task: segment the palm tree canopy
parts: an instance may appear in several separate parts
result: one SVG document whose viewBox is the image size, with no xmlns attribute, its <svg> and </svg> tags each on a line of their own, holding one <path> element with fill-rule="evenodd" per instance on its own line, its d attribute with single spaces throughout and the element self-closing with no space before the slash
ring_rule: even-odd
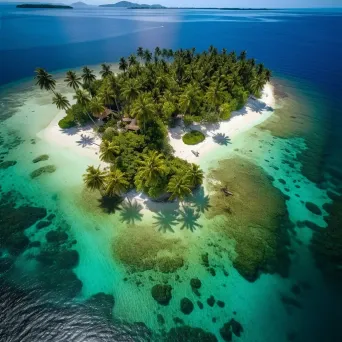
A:
<svg viewBox="0 0 342 342">
<path fill-rule="evenodd" d="M 125 72 L 127 70 L 128 66 L 128 64 L 125 58 L 123 57 L 121 57 L 119 63 L 119 69 Z"/>
<path fill-rule="evenodd" d="M 198 165 L 194 164 L 191 164 L 190 168 L 186 174 L 187 177 L 191 185 L 192 186 L 194 187 L 198 185 L 202 184 L 204 178 L 204 174 L 203 172 Z"/>
<path fill-rule="evenodd" d="M 105 63 L 101 64 L 102 71 L 101 69 L 100 73 L 103 79 L 104 78 L 108 77 L 114 74 L 113 73 L 111 70 L 111 66 L 108 64 Z"/>
<path fill-rule="evenodd" d="M 121 195 L 122 193 L 126 191 L 129 185 L 129 183 L 127 180 L 125 173 L 124 173 L 118 169 L 115 170 L 110 172 L 109 172 L 106 177 L 105 192 L 106 195 L 112 197 Z"/>
<path fill-rule="evenodd" d="M 119 146 L 114 143 L 104 139 L 100 146 L 100 159 L 105 162 L 112 163 L 115 161 L 115 157 L 120 153 L 120 149 Z"/>
<path fill-rule="evenodd" d="M 81 82 L 81 77 L 77 76 L 76 72 L 70 70 L 66 73 L 66 77 L 64 81 L 68 84 L 67 85 L 75 90 L 76 90 L 80 87 L 82 83 Z"/>
<path fill-rule="evenodd" d="M 139 96 L 137 100 L 133 103 L 132 111 L 131 112 L 132 116 L 136 118 L 138 121 L 143 123 L 144 124 L 149 120 L 153 118 L 153 117 L 156 112 L 154 102 L 152 96 L 149 94 L 143 93 L 143 94 Z"/>
<path fill-rule="evenodd" d="M 53 98 L 53 104 L 56 104 L 57 108 L 61 110 L 61 109 L 64 110 L 68 109 L 70 106 L 70 104 L 66 96 L 63 95 L 59 93 L 55 93 L 55 96 Z"/>
<path fill-rule="evenodd" d="M 191 194 L 191 183 L 189 179 L 186 175 L 178 174 L 173 176 L 170 180 L 168 185 L 167 190 L 171 195 L 170 200 L 172 200 L 178 198 L 179 200 L 183 200 L 183 199 Z"/>
<path fill-rule="evenodd" d="M 105 172 L 101 171 L 99 167 L 95 168 L 94 166 L 88 166 L 88 167 L 85 174 L 83 175 L 83 179 L 85 184 L 88 189 L 93 190 L 101 190 L 104 188 L 105 182 Z"/>
<path fill-rule="evenodd" d="M 92 70 L 85 66 L 82 70 L 83 72 L 82 77 L 84 84 L 89 85 L 96 80 L 96 77 Z"/>
<path fill-rule="evenodd" d="M 129 103 L 131 103 L 136 99 L 137 99 L 140 93 L 140 85 L 137 79 L 128 79 L 122 86 L 121 90 L 121 94 L 124 100 L 125 100 Z"/>
<path fill-rule="evenodd" d="M 104 112 L 105 108 L 101 99 L 99 98 L 101 97 L 94 97 L 90 102 L 89 104 L 89 108 L 93 115 L 93 116 L 98 117 Z"/>
<path fill-rule="evenodd" d="M 42 89 L 49 91 L 50 90 L 54 91 L 56 85 L 56 81 L 54 80 L 52 75 L 47 73 L 43 68 L 37 68 L 35 71 L 36 75 L 35 77 L 36 81 L 36 85 L 37 85 Z"/>
<path fill-rule="evenodd" d="M 78 89 L 73 97 L 77 102 L 79 104 L 84 107 L 85 107 L 89 104 L 90 100 L 90 96 L 88 92 L 84 90 L 80 89 Z"/>
<path fill-rule="evenodd" d="M 140 161 L 138 171 L 136 178 L 144 181 L 146 185 L 151 185 L 156 184 L 161 177 L 167 172 L 167 168 L 165 162 L 164 156 L 156 151 L 149 151 L 149 154 L 143 155 L 143 159 Z"/>
</svg>

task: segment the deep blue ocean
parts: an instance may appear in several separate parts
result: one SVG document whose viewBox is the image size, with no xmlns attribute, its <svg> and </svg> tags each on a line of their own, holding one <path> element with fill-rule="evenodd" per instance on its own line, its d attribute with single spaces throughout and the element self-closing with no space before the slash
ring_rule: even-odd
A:
<svg viewBox="0 0 342 342">
<path fill-rule="evenodd" d="M 321 146 L 319 171 L 321 178 L 332 177 L 337 190 L 342 190 L 342 108 L 341 104 L 342 84 L 342 11 L 338 9 L 245 11 L 195 10 L 119 10 L 92 7 L 70 10 L 30 10 L 16 9 L 14 5 L 0 4 L 0 90 L 15 87 L 24 79 L 33 78 L 35 67 L 43 67 L 52 73 L 88 65 L 96 65 L 104 62 L 117 63 L 120 57 L 130 55 L 140 46 L 153 50 L 157 46 L 174 49 L 195 47 L 199 52 L 211 45 L 238 51 L 247 50 L 249 56 L 253 56 L 272 70 L 275 77 L 290 82 L 286 85 L 295 93 L 298 89 L 311 100 L 311 105 L 320 109 L 316 116 L 318 127 L 323 121 L 325 136 Z M 13 282 L 5 280 L 0 275 L 0 341 L 71 341 L 149 341 L 150 337 L 142 325 L 132 325 L 93 318 L 85 307 L 74 302 L 57 306 L 51 305 L 47 297 L 36 302 L 36 292 L 26 293 L 25 281 L 20 288 Z M 335 319 L 340 319 L 342 308 L 337 306 L 325 309 L 323 318 L 318 310 L 315 320 L 302 321 L 307 333 L 303 334 L 308 342 L 317 341 L 337 342 L 342 340 L 342 332 Z M 338 297 L 335 302 L 340 304 L 342 288 L 334 289 Z M 288 334 L 287 341 L 304 341 Z M 336 268 L 342 269 L 342 260 L 336 260 Z M 261 342 L 260 337 L 247 340 Z M 276 342 L 265 338 L 264 342 Z M 296 307 L 296 301 L 289 304 Z M 240 340 L 234 336 L 234 341 Z"/>
</svg>

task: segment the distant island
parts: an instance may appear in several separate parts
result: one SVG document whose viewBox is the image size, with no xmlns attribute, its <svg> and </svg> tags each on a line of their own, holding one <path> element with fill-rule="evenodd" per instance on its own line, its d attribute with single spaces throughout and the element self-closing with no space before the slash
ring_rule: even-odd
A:
<svg viewBox="0 0 342 342">
<path fill-rule="evenodd" d="M 100 7 L 109 7 L 120 8 L 139 9 L 162 9 L 167 8 L 163 6 L 158 4 L 149 5 L 147 4 L 140 4 L 127 1 L 120 1 L 120 2 L 113 4 L 106 4 L 98 6 Z"/>
<path fill-rule="evenodd" d="M 16 6 L 16 8 L 37 9 L 73 9 L 73 7 L 65 5 L 44 4 L 42 4 L 36 3 L 38 4 L 21 4 Z"/>
<path fill-rule="evenodd" d="M 83 2 L 79 1 L 78 2 L 72 3 L 71 6 L 78 7 L 84 7 L 89 6 L 89 5 Z"/>
</svg>

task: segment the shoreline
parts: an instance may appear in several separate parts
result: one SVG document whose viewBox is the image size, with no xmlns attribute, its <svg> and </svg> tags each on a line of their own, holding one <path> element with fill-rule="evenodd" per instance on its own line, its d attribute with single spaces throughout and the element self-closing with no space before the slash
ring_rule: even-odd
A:
<svg viewBox="0 0 342 342">
<path fill-rule="evenodd" d="M 232 112 L 231 119 L 214 124 L 203 125 L 194 123 L 185 129 L 184 125 L 169 129 L 169 141 L 174 151 L 175 156 L 186 160 L 193 163 L 198 163 L 200 157 L 207 154 L 217 147 L 224 146 L 228 147 L 231 143 L 231 139 L 244 132 L 263 122 L 271 116 L 273 112 L 275 104 L 274 86 L 270 83 L 267 83 L 263 90 L 261 99 L 254 100 L 250 98 L 245 106 L 240 111 Z M 183 143 L 182 136 L 190 130 L 196 130 L 200 131 L 205 135 L 206 139 L 202 142 L 196 145 L 187 145 Z M 192 152 L 192 150 L 200 153 L 198 158 Z"/>
<path fill-rule="evenodd" d="M 168 134 L 170 144 L 174 150 L 174 155 L 194 163 L 198 162 L 200 157 L 203 156 L 219 146 L 229 146 L 231 139 L 261 123 L 271 116 L 275 105 L 274 87 L 271 83 L 267 83 L 263 90 L 261 99 L 255 100 L 250 98 L 247 103 L 241 110 L 234 112 L 229 120 L 223 121 L 216 124 L 211 124 L 205 125 L 193 123 L 186 131 L 182 125 L 169 129 Z M 79 153 L 99 163 L 105 164 L 99 158 L 99 146 L 101 142 L 101 138 L 94 132 L 92 123 L 85 126 L 66 129 L 61 129 L 58 125 L 59 120 L 65 116 L 65 111 L 59 111 L 46 128 L 37 133 L 37 137 L 52 145 L 61 147 L 75 154 Z M 204 141 L 196 145 L 187 145 L 183 143 L 182 136 L 190 129 L 199 130 L 207 137 Z M 193 150 L 199 152 L 199 157 L 197 157 L 190 151 Z M 213 140 L 217 137 L 217 141 Z"/>
</svg>

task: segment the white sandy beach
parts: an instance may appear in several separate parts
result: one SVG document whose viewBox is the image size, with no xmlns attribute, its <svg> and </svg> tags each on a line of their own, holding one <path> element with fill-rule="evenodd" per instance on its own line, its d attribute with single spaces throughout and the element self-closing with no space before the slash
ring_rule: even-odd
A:
<svg viewBox="0 0 342 342">
<path fill-rule="evenodd" d="M 187 128 L 180 126 L 170 129 L 169 134 L 170 143 L 174 150 L 176 156 L 184 159 L 190 162 L 196 163 L 200 157 L 211 151 L 220 145 L 228 145 L 230 141 L 239 134 L 248 130 L 264 121 L 272 114 L 275 105 L 274 90 L 273 86 L 269 83 L 264 88 L 261 99 L 256 100 L 250 99 L 244 108 L 239 111 L 233 112 L 230 119 L 217 124 L 209 125 L 194 124 Z M 192 146 L 184 144 L 181 137 L 190 130 L 197 130 L 202 132 L 207 137 L 202 143 Z M 195 156 L 192 150 L 199 153 L 199 157 Z"/>
<path fill-rule="evenodd" d="M 179 126 L 169 130 L 169 137 L 170 143 L 174 150 L 175 155 L 190 162 L 196 162 L 199 158 L 221 145 L 229 144 L 229 141 L 240 133 L 244 132 L 266 120 L 272 114 L 275 102 L 273 87 L 269 82 L 264 88 L 261 99 L 257 100 L 249 99 L 247 105 L 239 111 L 232 113 L 232 117 L 228 120 L 217 124 L 209 125 L 194 124 L 188 128 Z M 91 125 L 76 128 L 62 129 L 57 124 L 65 115 L 64 111 L 60 111 L 57 115 L 44 130 L 40 131 L 37 136 L 47 142 L 48 144 L 64 148 L 74 155 L 81 154 L 88 157 L 95 163 L 100 163 L 99 156 L 99 146 L 101 139 L 94 131 Z M 185 145 L 182 140 L 182 136 L 190 129 L 200 130 L 207 138 L 201 143 L 195 146 Z M 199 157 L 196 157 L 191 151 L 199 152 Z"/>
</svg>

